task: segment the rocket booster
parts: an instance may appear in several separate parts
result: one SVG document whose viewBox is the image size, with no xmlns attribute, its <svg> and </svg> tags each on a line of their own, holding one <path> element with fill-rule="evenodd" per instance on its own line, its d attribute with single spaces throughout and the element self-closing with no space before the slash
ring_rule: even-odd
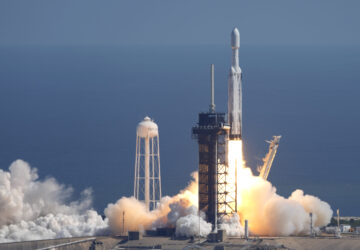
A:
<svg viewBox="0 0 360 250">
<path fill-rule="evenodd" d="M 238 29 L 234 28 L 231 34 L 232 61 L 231 67 L 230 69 L 228 83 L 228 122 L 230 126 L 230 139 L 242 139 L 242 73 L 241 69 L 239 65 L 239 55 L 240 39 L 240 35 Z"/>
</svg>

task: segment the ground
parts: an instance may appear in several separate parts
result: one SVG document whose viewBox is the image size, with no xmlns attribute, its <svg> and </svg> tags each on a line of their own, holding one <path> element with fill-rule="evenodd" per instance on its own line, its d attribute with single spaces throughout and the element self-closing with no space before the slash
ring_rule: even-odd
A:
<svg viewBox="0 0 360 250">
<path fill-rule="evenodd" d="M 51 240 L 35 241 L 0 244 L 0 249 L 52 249 L 70 250 L 77 249 L 91 249 L 95 250 L 100 249 L 154 249 L 158 248 L 165 249 L 230 249 L 256 249 L 260 250 L 265 249 L 294 249 L 319 250 L 324 249 L 328 250 L 349 249 L 360 249 L 360 235 L 347 235 L 339 239 L 332 236 L 325 236 L 313 238 L 307 237 L 270 237 L 252 238 L 248 240 L 237 238 L 228 238 L 225 242 L 211 243 L 206 241 L 206 239 L 173 239 L 166 237 L 144 237 L 140 240 L 128 241 L 123 237 L 96 237 L 96 239 L 88 237 Z M 60 245 L 62 244 L 76 241 L 80 243 L 70 244 L 72 245 Z"/>
</svg>

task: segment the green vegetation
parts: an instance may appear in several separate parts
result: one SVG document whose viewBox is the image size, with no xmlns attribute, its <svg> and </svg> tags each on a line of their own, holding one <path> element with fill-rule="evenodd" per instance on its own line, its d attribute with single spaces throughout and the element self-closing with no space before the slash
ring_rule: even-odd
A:
<svg viewBox="0 0 360 250">
<path fill-rule="evenodd" d="M 340 224 L 349 224 L 352 228 L 356 227 L 360 227 L 360 219 L 354 219 L 352 218 L 348 220 L 342 219 L 340 219 Z M 335 217 L 333 217 L 330 222 L 329 226 L 337 226 L 337 218 Z"/>
</svg>

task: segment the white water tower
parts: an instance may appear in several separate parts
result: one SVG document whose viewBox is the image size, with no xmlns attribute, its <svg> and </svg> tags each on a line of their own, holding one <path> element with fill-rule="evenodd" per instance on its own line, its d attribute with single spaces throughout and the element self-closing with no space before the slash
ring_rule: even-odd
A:
<svg viewBox="0 0 360 250">
<path fill-rule="evenodd" d="M 145 117 L 144 120 L 139 123 L 137 127 L 136 146 L 135 171 L 134 184 L 134 197 L 139 200 L 144 201 L 148 210 L 152 210 L 156 208 L 161 198 L 161 184 L 160 163 L 159 140 L 158 125 L 148 117 Z"/>
</svg>

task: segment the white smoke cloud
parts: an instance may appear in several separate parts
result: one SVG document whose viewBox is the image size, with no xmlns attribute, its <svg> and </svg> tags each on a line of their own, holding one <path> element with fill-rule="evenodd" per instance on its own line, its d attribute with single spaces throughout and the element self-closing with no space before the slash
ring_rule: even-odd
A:
<svg viewBox="0 0 360 250">
<path fill-rule="evenodd" d="M 72 189 L 59 183 L 53 178 L 39 180 L 36 169 L 31 168 L 27 163 L 21 160 L 17 160 L 11 164 L 8 171 L 0 170 L 0 242 L 46 239 L 55 238 L 81 236 L 89 236 L 107 233 L 107 230 L 111 230 L 113 234 L 120 234 L 124 231 L 153 229 L 165 227 L 175 227 L 177 236 L 205 236 L 210 233 L 212 228 L 211 224 L 206 222 L 204 214 L 198 215 L 198 181 L 196 172 L 192 174 L 193 179 L 186 188 L 176 195 L 172 197 L 167 196 L 162 198 L 158 208 L 152 211 L 147 211 L 144 203 L 133 198 L 123 197 L 113 204 L 109 204 L 104 211 L 107 219 L 103 220 L 97 212 L 91 209 L 92 200 L 90 188 L 82 192 L 82 197 L 78 201 L 68 202 L 72 194 Z M 244 167 L 238 171 L 239 182 L 238 199 L 239 203 L 238 213 L 228 218 L 223 218 L 219 223 L 218 228 L 226 230 L 228 236 L 240 236 L 244 234 L 243 224 L 245 219 L 249 220 L 250 232 L 256 235 L 275 235 L 280 236 L 305 234 L 309 232 L 310 226 L 309 212 L 313 213 L 314 227 L 326 226 L 330 221 L 332 214 L 329 204 L 312 195 L 304 195 L 303 191 L 299 190 L 294 191 L 288 199 L 277 194 L 275 189 L 270 182 L 253 175 L 250 169 Z"/>
<path fill-rule="evenodd" d="M 211 232 L 212 228 L 212 224 L 205 221 L 205 215 L 199 216 L 197 210 L 198 210 L 195 206 L 191 206 L 187 212 L 190 213 L 182 217 L 179 217 L 176 222 L 176 235 L 179 236 L 183 236 L 187 237 L 194 236 L 200 236 L 205 237 Z"/>
<path fill-rule="evenodd" d="M 314 226 L 319 227 L 327 225 L 331 221 L 332 211 L 329 205 L 325 202 L 316 197 L 309 195 L 304 195 L 301 190 L 297 190 L 288 198 L 282 197 L 276 193 L 276 188 L 269 182 L 257 176 L 254 176 L 249 168 L 244 167 L 237 173 L 242 177 L 239 180 L 239 199 L 238 214 L 234 214 L 230 217 L 224 218 L 219 222 L 218 228 L 226 230 L 228 236 L 240 236 L 244 235 L 244 230 L 243 225 L 246 218 L 249 222 L 250 232 L 256 235 L 270 235 L 277 236 L 300 235 L 309 233 L 310 227 L 310 221 L 309 212 L 313 213 Z M 187 188 L 183 190 L 177 195 L 173 197 L 165 197 L 161 200 L 160 205 L 155 211 L 147 212 L 144 203 L 136 200 L 134 197 L 128 198 L 122 198 L 114 204 L 109 204 L 105 210 L 105 214 L 109 219 L 109 224 L 113 232 L 118 233 L 122 233 L 122 212 L 125 211 L 125 228 L 131 230 L 136 230 L 153 229 L 165 227 L 171 227 L 176 228 L 176 236 L 195 236 L 199 235 L 199 221 L 200 221 L 201 236 L 205 236 L 211 232 L 211 224 L 206 222 L 204 214 L 199 220 L 198 212 L 198 186 L 197 173 L 192 174 L 194 179 Z"/>
<path fill-rule="evenodd" d="M 240 219 L 238 215 L 238 214 L 235 213 L 229 217 L 222 217 L 224 218 L 220 220 L 219 225 L 219 229 L 225 230 L 227 235 L 230 236 L 235 237 L 239 237 L 244 235 L 244 229 L 243 227 L 240 223 Z"/>
<path fill-rule="evenodd" d="M 126 231 L 133 231 L 145 229 L 150 229 L 153 222 L 157 218 L 157 214 L 154 212 L 148 212 L 146 209 L 145 203 L 139 201 L 133 197 L 123 197 L 114 204 L 109 204 L 105 210 L 105 214 L 108 219 L 109 225 L 113 233 L 118 234 L 123 234 L 123 229 Z"/>
<path fill-rule="evenodd" d="M 91 236 L 101 234 L 107 234 L 107 224 L 97 212 L 93 210 L 88 210 L 81 214 L 48 214 L 45 216 L 39 217 L 31 221 L 25 221 L 23 220 L 18 223 L 4 226 L 0 229 L 0 242 L 24 241 L 33 240 L 60 238 L 87 236 Z"/>
<path fill-rule="evenodd" d="M 172 197 L 166 196 L 162 198 L 158 207 L 158 208 L 152 211 L 147 211 L 144 203 L 137 200 L 133 197 L 124 197 L 120 199 L 114 204 L 109 204 L 105 210 L 105 214 L 109 221 L 109 225 L 112 231 L 116 234 L 121 234 L 124 228 L 130 230 L 144 230 L 168 227 L 176 228 L 181 225 L 180 219 L 189 216 L 187 219 L 181 220 L 185 223 L 195 218 L 197 211 L 198 194 L 197 173 L 195 172 L 191 174 L 193 179 L 189 184 L 187 188 L 183 190 L 178 194 Z M 203 218 L 200 219 L 204 224 L 204 235 L 209 224 Z M 179 233 L 179 235 L 190 235 L 182 229 Z M 125 211 L 125 223 L 123 226 L 123 217 Z M 197 225 L 199 222 L 199 217 L 197 217 L 196 221 Z"/>
<path fill-rule="evenodd" d="M 71 198 L 72 192 L 71 188 L 60 184 L 53 178 L 48 178 L 42 181 L 38 179 L 37 170 L 29 166 L 29 164 L 21 160 L 17 160 L 9 166 L 9 171 L 0 170 L 0 242 L 18 241 L 29 240 L 92 235 L 103 233 L 108 228 L 107 224 L 96 211 L 90 209 L 92 203 L 91 190 L 87 189 L 82 192 L 81 200 L 68 203 L 67 201 Z"/>
<path fill-rule="evenodd" d="M 240 170 L 240 174 L 249 175 L 241 177 L 249 179 L 248 186 L 240 189 L 241 202 L 238 208 L 239 213 L 242 223 L 246 218 L 249 222 L 250 232 L 257 235 L 283 236 L 294 235 L 302 235 L 310 233 L 310 219 L 309 212 L 313 213 L 314 227 L 320 227 L 329 224 L 333 213 L 328 203 L 325 202 L 314 196 L 308 195 L 304 195 L 303 191 L 299 190 L 294 191 L 289 198 L 282 197 L 276 193 L 276 188 L 271 185 L 271 183 L 259 177 L 252 175 L 249 169 Z"/>
<path fill-rule="evenodd" d="M 246 167 L 245 161 L 243 160 L 242 141 L 240 140 L 228 141 L 228 151 L 229 173 L 237 173 L 237 197 L 238 205 L 237 209 L 240 219 L 242 225 L 244 225 L 244 221 L 248 219 L 250 232 L 255 235 L 285 236 L 290 235 L 299 235 L 308 234 L 310 230 L 310 218 L 309 213 L 312 212 L 315 226 L 319 227 L 327 225 L 331 221 L 332 211 L 329 205 L 318 198 L 310 195 L 304 195 L 303 191 L 297 189 L 288 199 L 277 194 L 276 189 L 270 182 L 258 176 L 254 176 L 250 168 Z M 235 180 L 230 179 L 231 183 L 235 183 Z"/>
<path fill-rule="evenodd" d="M 198 208 L 190 203 L 186 197 L 179 197 L 183 195 L 182 194 L 172 197 L 167 196 L 162 199 L 158 208 L 152 211 L 147 211 L 144 203 L 137 200 L 133 197 L 128 198 L 124 197 L 119 200 L 114 204 L 109 204 L 105 210 L 105 214 L 109 220 L 109 225 L 113 233 L 120 234 L 127 231 L 139 230 L 140 231 L 168 227 L 176 228 L 176 235 L 189 237 L 198 235 L 205 236 L 209 234 L 212 228 L 211 223 L 205 222 L 205 215 L 198 216 Z M 123 225 L 123 215 L 125 220 Z M 200 224 L 200 232 L 199 229 L 199 222 Z"/>
<path fill-rule="evenodd" d="M 313 213 L 313 222 L 315 227 L 320 227 L 326 225 L 330 222 L 333 212 L 329 204 L 312 195 L 304 195 L 303 191 L 298 189 L 293 192 L 289 198 L 289 200 L 292 200 L 297 202 L 302 205 L 302 206 L 308 214 L 309 213 Z"/>
</svg>

